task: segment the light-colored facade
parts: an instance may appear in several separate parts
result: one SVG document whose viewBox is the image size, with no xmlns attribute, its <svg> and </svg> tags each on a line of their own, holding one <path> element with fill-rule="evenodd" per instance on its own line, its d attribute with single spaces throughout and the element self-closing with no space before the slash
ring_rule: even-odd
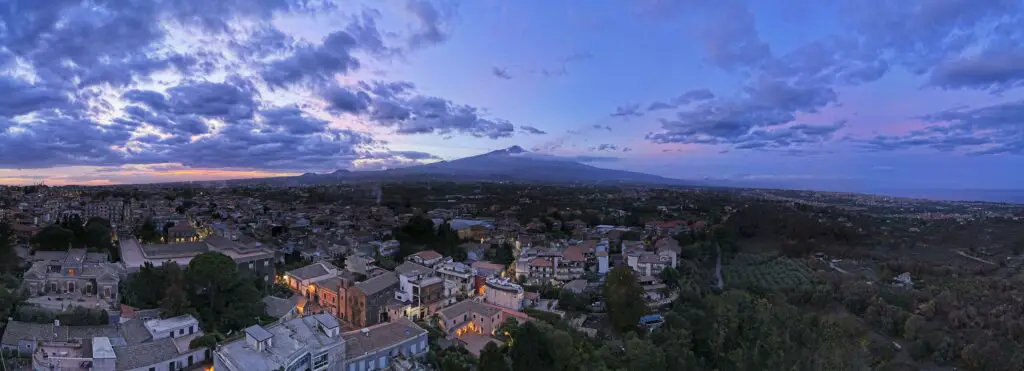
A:
<svg viewBox="0 0 1024 371">
<path fill-rule="evenodd" d="M 32 297 L 52 297 L 72 300 L 76 302 L 80 299 L 84 302 L 93 302 L 107 308 L 111 308 L 118 303 L 118 287 L 120 270 L 117 264 L 107 262 L 105 255 L 88 253 L 83 249 L 72 249 L 66 252 L 46 252 L 47 258 L 34 262 L 29 270 L 24 274 L 24 286 Z M 45 255 L 42 251 L 39 255 Z"/>
<path fill-rule="evenodd" d="M 37 344 L 32 351 L 32 370 L 130 371 L 171 371 L 189 369 L 205 362 L 207 348 L 201 347 L 193 349 L 189 347 L 191 340 L 203 335 L 196 318 L 186 315 L 172 318 L 146 321 L 132 320 L 119 325 L 81 327 L 73 331 L 67 327 L 54 326 L 41 332 L 29 329 L 21 337 L 32 336 L 30 342 Z M 52 332 L 54 337 L 46 341 L 39 341 L 39 337 Z M 30 326 L 49 326 L 45 325 L 30 324 Z"/>
<path fill-rule="evenodd" d="M 277 323 L 266 327 L 252 326 L 245 330 L 245 338 L 219 346 L 214 353 L 214 369 L 229 371 L 282 370 L 291 371 L 365 371 L 386 369 L 396 361 L 420 358 L 427 350 L 427 331 L 404 318 L 349 332 L 341 332 L 337 320 L 328 314 L 318 314 Z"/>
<path fill-rule="evenodd" d="M 474 296 L 475 292 L 475 287 L 474 282 L 476 274 L 473 268 L 461 262 L 446 261 L 435 267 L 438 274 L 442 279 L 450 283 L 456 287 L 455 295 L 459 296 L 468 297 Z"/>
<path fill-rule="evenodd" d="M 523 287 L 506 279 L 492 277 L 486 280 L 484 288 L 484 302 L 516 311 L 522 310 L 524 295 L 524 291 Z"/>
<path fill-rule="evenodd" d="M 162 266 L 165 262 L 172 261 L 181 266 L 187 266 L 194 257 L 206 252 L 219 252 L 229 257 L 238 264 L 238 272 L 249 274 L 266 282 L 273 282 L 276 272 L 274 263 L 275 251 L 263 246 L 257 242 L 244 244 L 219 235 L 210 235 L 200 242 L 190 243 L 152 244 L 142 245 L 134 238 L 130 237 L 119 240 L 123 269 L 128 273 L 134 273 L 147 263 L 157 266 Z"/>
</svg>

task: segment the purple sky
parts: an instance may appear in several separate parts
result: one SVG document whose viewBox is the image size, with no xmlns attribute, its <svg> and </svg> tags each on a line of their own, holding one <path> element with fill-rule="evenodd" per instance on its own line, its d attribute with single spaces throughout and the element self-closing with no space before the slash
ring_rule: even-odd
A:
<svg viewBox="0 0 1024 371">
<path fill-rule="evenodd" d="M 1024 180 L 1024 66 L 1024 5 L 1019 1 L 980 0 L 878 1 L 609 0 L 575 1 L 481 1 L 180 0 L 146 1 L 12 0 L 0 8 L 0 183 L 98 184 L 266 176 L 338 169 L 378 169 L 463 157 L 513 145 L 548 154 L 600 158 L 594 165 L 686 179 L 715 178 L 861 190 L 888 188 L 1016 188 Z"/>
</svg>

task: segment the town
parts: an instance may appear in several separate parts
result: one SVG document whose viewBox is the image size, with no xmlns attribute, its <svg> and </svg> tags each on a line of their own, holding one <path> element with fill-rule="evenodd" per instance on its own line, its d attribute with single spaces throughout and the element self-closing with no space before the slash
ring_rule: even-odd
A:
<svg viewBox="0 0 1024 371">
<path fill-rule="evenodd" d="M 922 268 L 896 267 L 877 273 L 864 252 L 836 251 L 841 242 L 869 234 L 850 217 L 834 215 L 820 233 L 797 216 L 785 223 L 799 223 L 802 231 L 775 229 L 784 243 L 777 254 L 751 249 L 741 240 L 773 227 L 763 220 L 750 221 L 750 214 L 786 217 L 782 211 L 758 210 L 764 205 L 798 205 L 820 211 L 847 209 L 859 201 L 812 193 L 802 198 L 773 191 L 533 186 L 503 184 L 377 183 L 310 187 L 199 185 L 96 187 L 0 187 L 0 243 L 4 243 L 0 303 L 3 316 L 3 363 L 8 370 L 411 370 L 600 369 L 614 364 L 626 369 L 701 369 L 721 361 L 699 354 L 701 334 L 687 312 L 710 305 L 698 318 L 714 313 L 714 298 L 727 288 L 784 293 L 824 308 L 842 286 L 891 280 L 889 287 L 911 290 Z M 965 219 L 1020 221 L 1020 208 L 979 206 L 968 214 L 907 221 L 963 223 Z M 865 217 L 921 214 L 952 206 L 902 200 Z M 870 336 L 873 345 L 896 347 L 885 351 L 873 349 L 863 363 L 884 352 L 896 360 L 913 339 L 886 334 Z M 817 366 L 846 361 L 856 349 L 841 349 L 838 345 L 810 361 Z M 864 334 L 841 321 L 837 333 L 812 335 L 822 341 L 850 340 Z M 850 309 L 874 317 L 870 296 Z M 987 266 L 980 250 L 972 250 L 966 261 Z M 677 355 L 661 349 L 678 346 L 687 351 Z M 927 355 L 941 350 L 925 343 Z M 771 328 L 781 331 L 787 323 L 774 323 Z M 836 245 L 821 245 L 827 235 Z M 723 298 L 742 291 L 726 290 Z"/>
</svg>

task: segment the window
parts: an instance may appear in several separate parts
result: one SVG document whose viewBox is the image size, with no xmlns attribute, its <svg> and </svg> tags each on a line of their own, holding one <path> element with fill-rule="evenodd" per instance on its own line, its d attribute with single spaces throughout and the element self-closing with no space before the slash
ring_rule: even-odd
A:
<svg viewBox="0 0 1024 371">
<path fill-rule="evenodd" d="M 194 362 L 193 356 L 191 355 L 189 355 L 187 359 L 187 362 L 188 366 L 192 366 Z"/>
<path fill-rule="evenodd" d="M 168 370 L 170 371 L 174 371 L 176 365 L 174 361 L 168 363 Z"/>
<path fill-rule="evenodd" d="M 383 369 L 385 367 L 386 363 L 386 358 L 382 356 L 382 357 L 379 358 L 378 363 L 378 367 Z"/>
<path fill-rule="evenodd" d="M 326 353 L 316 357 L 313 363 L 313 369 L 316 370 L 322 369 L 327 367 L 328 363 L 328 354 Z"/>
<path fill-rule="evenodd" d="M 189 329 L 189 334 L 193 334 L 194 332 L 194 326 L 190 326 Z"/>
<path fill-rule="evenodd" d="M 179 329 L 179 335 L 184 335 L 184 331 L 186 330 L 182 329 Z"/>
<path fill-rule="evenodd" d="M 172 331 L 169 333 L 169 337 L 174 337 L 174 332 Z"/>
<path fill-rule="evenodd" d="M 148 371 L 156 371 L 155 367 L 150 367 L 149 366 Z"/>
<path fill-rule="evenodd" d="M 263 262 L 263 266 L 265 267 L 269 266 L 269 260 L 264 260 Z"/>
<path fill-rule="evenodd" d="M 255 266 L 253 262 L 250 262 L 249 265 L 249 269 L 251 270 L 255 268 Z"/>
</svg>

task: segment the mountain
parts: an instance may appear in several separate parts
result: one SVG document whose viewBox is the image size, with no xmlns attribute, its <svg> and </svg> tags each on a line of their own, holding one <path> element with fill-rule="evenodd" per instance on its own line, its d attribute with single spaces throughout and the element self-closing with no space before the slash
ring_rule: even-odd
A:
<svg viewBox="0 0 1024 371">
<path fill-rule="evenodd" d="M 554 183 L 559 184 L 574 183 L 593 184 L 597 183 L 681 185 L 688 184 L 681 180 L 634 172 L 599 168 L 578 162 L 571 158 L 540 154 L 527 151 L 517 145 L 483 154 L 454 160 L 380 171 L 356 171 L 340 170 L 327 174 L 308 173 L 294 177 L 255 179 L 251 182 L 267 182 L 291 184 L 316 184 L 342 181 L 419 180 L 478 181 L 500 181 L 530 183 Z"/>
</svg>

